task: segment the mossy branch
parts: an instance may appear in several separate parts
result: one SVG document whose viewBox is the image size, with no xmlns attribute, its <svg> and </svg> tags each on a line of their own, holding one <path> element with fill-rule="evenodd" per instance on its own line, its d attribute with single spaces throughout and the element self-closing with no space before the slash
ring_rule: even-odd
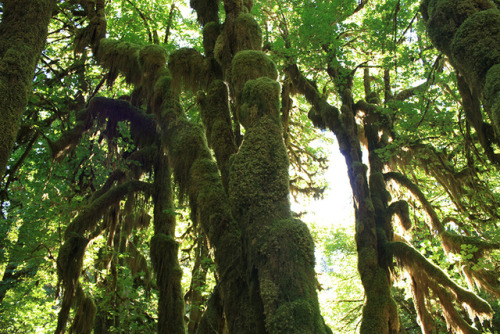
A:
<svg viewBox="0 0 500 334">
<path fill-rule="evenodd" d="M 350 156 L 349 158 L 350 148 L 349 139 L 345 129 L 340 118 L 340 110 L 334 106 L 330 105 L 322 96 L 313 83 L 304 77 L 296 64 L 290 64 L 285 69 L 293 83 L 294 88 L 300 93 L 304 95 L 313 108 L 309 113 L 309 117 L 315 126 L 321 129 L 330 129 L 336 136 L 340 146 L 345 156 L 348 166 L 352 163 Z"/>
<path fill-rule="evenodd" d="M 470 291 L 463 288 L 456 284 L 445 272 L 428 260 L 420 253 L 415 249 L 409 245 L 403 242 L 389 242 L 384 245 L 387 252 L 391 254 L 414 276 L 423 276 L 426 282 L 433 291 L 440 296 L 442 305 L 446 308 L 445 313 L 453 314 L 453 304 L 445 302 L 451 298 L 459 303 L 467 306 L 470 315 L 472 319 L 477 316 L 481 319 L 491 319 L 493 315 L 493 311 L 488 303 Z M 451 291 L 452 296 L 447 296 L 443 293 L 447 290 Z"/>
<path fill-rule="evenodd" d="M 131 125 L 131 135 L 137 145 L 142 146 L 152 143 L 156 137 L 156 122 L 152 116 L 146 114 L 140 109 L 123 100 L 100 97 L 96 97 L 91 100 L 87 109 L 79 112 L 77 115 L 77 120 L 75 126 L 67 131 L 56 141 L 48 141 L 53 159 L 61 159 L 68 151 L 79 143 L 83 134 L 90 129 L 94 121 L 98 119 L 101 124 L 107 120 L 112 123 L 123 121 L 130 121 Z"/>
<path fill-rule="evenodd" d="M 401 173 L 395 172 L 384 173 L 384 179 L 387 181 L 392 180 L 409 190 L 420 202 L 426 212 L 430 218 L 431 222 L 431 228 L 433 232 L 439 235 L 444 231 L 444 227 L 441 222 L 437 214 L 431 204 L 423 193 L 418 186 Z"/>
<path fill-rule="evenodd" d="M 402 200 L 391 203 L 388 209 L 389 213 L 391 216 L 395 215 L 398 217 L 402 227 L 406 230 L 407 230 L 411 229 L 412 225 L 412 223 L 409 214 L 409 210 L 407 201 Z"/>
<path fill-rule="evenodd" d="M 431 230 L 440 237 L 444 248 L 448 252 L 452 252 L 458 254 L 462 251 L 462 245 L 472 245 L 477 247 L 476 255 L 487 250 L 498 249 L 500 245 L 496 243 L 492 243 L 484 240 L 478 237 L 468 236 L 462 236 L 446 231 L 443 224 L 431 204 L 418 186 L 402 174 L 395 172 L 384 173 L 385 180 L 393 180 L 410 191 L 420 202 L 431 220 Z"/>
<path fill-rule="evenodd" d="M 125 198 L 125 196 L 131 193 L 141 191 L 148 193 L 152 190 L 152 186 L 148 183 L 135 180 L 131 180 L 112 188 L 96 199 L 73 220 L 66 229 L 65 238 L 68 238 L 75 233 L 79 235 L 83 235 L 87 234 L 93 230 L 107 209 L 112 205 Z"/>
</svg>

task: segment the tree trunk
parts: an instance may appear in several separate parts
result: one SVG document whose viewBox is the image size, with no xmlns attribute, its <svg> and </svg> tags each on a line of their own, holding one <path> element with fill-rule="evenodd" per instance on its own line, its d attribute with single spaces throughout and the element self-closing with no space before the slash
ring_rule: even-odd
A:
<svg viewBox="0 0 500 334">
<path fill-rule="evenodd" d="M 158 311 L 158 333 L 184 334 L 184 303 L 181 286 L 182 270 L 178 261 L 178 244 L 175 240 L 175 214 L 172 200 L 170 170 L 166 156 L 163 152 L 163 147 L 161 146 L 157 153 L 157 158 L 155 168 L 154 191 L 154 227 L 155 233 L 151 241 L 150 251 L 151 253 L 151 259 L 156 275 L 159 292 Z"/>
<path fill-rule="evenodd" d="M 56 0 L 9 0 L 3 2 L 3 13 L 0 24 L 0 149 L 0 175 L 4 175 L 10 154 L 18 132 L 21 116 L 26 107 L 36 64 L 46 41 L 48 29 L 48 25 L 54 11 Z"/>
</svg>

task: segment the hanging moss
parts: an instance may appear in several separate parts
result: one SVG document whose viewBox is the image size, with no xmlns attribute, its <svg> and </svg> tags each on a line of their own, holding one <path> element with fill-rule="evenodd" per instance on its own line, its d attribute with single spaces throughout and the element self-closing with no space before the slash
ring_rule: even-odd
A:
<svg viewBox="0 0 500 334">
<path fill-rule="evenodd" d="M 193 124 L 191 124 L 186 120 L 177 119 L 174 123 L 170 125 L 170 130 L 167 135 L 167 142 L 169 142 L 171 163 L 174 170 L 174 180 L 179 186 L 180 194 L 186 194 L 187 188 L 189 184 L 189 180 L 190 168 L 197 159 L 205 157 L 210 157 L 210 153 L 202 148 L 207 147 L 202 128 Z"/>
<path fill-rule="evenodd" d="M 89 25 L 79 30 L 76 35 L 74 42 L 75 52 L 78 53 L 83 53 L 86 47 L 89 46 L 93 47 L 98 44 L 100 40 L 106 37 L 106 31 L 107 23 L 105 17 L 102 15 L 93 15 L 90 20 Z M 96 50 L 93 48 L 94 52 Z"/>
<path fill-rule="evenodd" d="M 55 333 L 61 333 L 64 331 L 69 315 L 70 310 L 73 304 L 75 294 L 79 286 L 78 280 L 82 269 L 85 251 L 89 240 L 76 233 L 72 233 L 67 237 L 65 242 L 60 248 L 57 260 L 57 271 L 59 283 L 62 283 L 64 291 L 61 305 L 61 309 L 58 315 L 58 323 Z"/>
<path fill-rule="evenodd" d="M 391 215 L 395 215 L 398 217 L 401 227 L 406 231 L 410 230 L 412 226 L 412 223 L 409 214 L 409 209 L 408 202 L 403 200 L 402 200 L 391 203 L 391 204 L 388 209 L 388 210 Z"/>
<path fill-rule="evenodd" d="M 248 80 L 245 84 L 241 96 L 241 106 L 238 115 L 239 120 L 244 127 L 250 127 L 259 119 L 264 115 L 269 115 L 277 120 L 279 119 L 279 107 L 280 87 L 279 83 L 267 77 L 262 77 L 255 80 Z"/>
<path fill-rule="evenodd" d="M 167 69 L 163 69 L 158 75 L 158 79 L 157 79 L 153 88 L 153 93 L 152 97 L 149 102 L 149 105 L 154 114 L 160 116 L 161 112 L 164 108 L 164 103 L 171 103 L 172 99 L 172 90 L 171 85 L 172 79 Z"/>
<path fill-rule="evenodd" d="M 215 43 L 213 53 L 214 51 L 214 56 L 218 63 L 223 66 L 230 63 L 232 56 L 230 45 L 226 30 L 223 29 L 217 38 L 217 39 Z"/>
<path fill-rule="evenodd" d="M 94 326 L 95 317 L 97 312 L 97 308 L 92 298 L 85 296 L 83 289 L 79 286 L 76 294 L 77 304 L 78 304 L 77 309 L 75 313 L 74 319 L 69 332 L 71 333 L 84 334 L 90 334 Z"/>
<path fill-rule="evenodd" d="M 150 248 L 151 259 L 157 278 L 157 283 L 160 292 L 159 307 L 159 314 L 162 318 L 158 319 L 158 333 L 164 333 L 180 334 L 185 333 L 184 322 L 184 302 L 180 284 L 179 285 L 182 275 L 182 270 L 177 260 L 178 250 L 178 245 L 173 236 L 160 233 L 152 237 Z"/>
<path fill-rule="evenodd" d="M 64 289 L 74 287 L 79 276 L 83 265 L 83 256 L 89 240 L 77 234 L 72 234 L 60 248 L 57 261 L 58 275 L 59 279 L 62 280 Z"/>
<path fill-rule="evenodd" d="M 140 82 L 142 73 L 139 62 L 139 56 L 140 46 L 132 43 L 108 39 L 102 39 L 99 44 L 97 54 L 97 58 L 100 64 L 109 70 L 107 78 L 108 85 L 112 85 L 121 71 L 124 75 L 127 83 L 133 84 L 137 84 Z"/>
<path fill-rule="evenodd" d="M 453 300 L 459 301 L 461 305 L 466 306 L 465 308 L 469 314 L 470 318 L 473 319 L 477 316 L 482 321 L 492 318 L 493 312 L 490 305 L 484 300 L 471 291 L 464 289 L 458 285 L 444 272 L 437 266 L 428 260 L 414 248 L 407 244 L 402 242 L 390 242 L 385 245 L 386 249 L 395 256 L 395 257 L 411 274 L 419 276 L 421 280 L 426 280 L 428 284 L 434 292 L 439 294 L 442 291 L 449 291 L 453 293 L 440 301 L 445 308 L 445 313 L 457 312 L 451 302 Z"/>
<path fill-rule="evenodd" d="M 141 66 L 142 70 L 146 75 L 151 76 L 157 71 L 161 68 L 166 67 L 167 58 L 167 54 L 165 48 L 159 45 L 148 45 L 148 46 L 141 48 L 139 54 L 139 62 Z"/>
<path fill-rule="evenodd" d="M 274 63 L 264 52 L 252 50 L 247 50 L 245 51 L 240 51 L 235 55 L 231 65 L 231 81 L 233 89 L 233 93 L 237 100 L 238 101 L 244 86 L 247 81 L 265 76 L 273 80 L 276 80 L 278 75 L 276 67 Z"/>
<path fill-rule="evenodd" d="M 460 26 L 454 38 L 451 46 L 453 59 L 460 67 L 472 85 L 484 85 L 486 74 L 490 67 L 496 64 L 500 64 L 500 12 L 496 9 L 492 9 L 473 14 Z"/>
<path fill-rule="evenodd" d="M 486 82 L 484 88 L 484 94 L 485 104 L 490 110 L 491 117 L 496 130 L 498 135 L 500 135 L 500 64 L 496 64 L 488 70 L 486 77 Z"/>
<path fill-rule="evenodd" d="M 203 29 L 203 45 L 205 53 L 205 56 L 209 57 L 213 56 L 214 52 L 215 45 L 220 33 L 220 25 L 216 22 L 213 21 L 206 24 Z"/>
<path fill-rule="evenodd" d="M 262 50 L 262 31 L 260 27 L 254 18 L 253 15 L 244 13 L 239 14 L 234 23 L 235 44 L 234 48 L 235 52 L 246 50 Z"/>
<path fill-rule="evenodd" d="M 172 76 L 172 91 L 177 95 L 181 90 L 181 88 L 195 92 L 203 81 L 205 74 L 204 58 L 199 52 L 192 48 L 181 48 L 172 53 L 169 57 L 168 67 Z"/>
</svg>

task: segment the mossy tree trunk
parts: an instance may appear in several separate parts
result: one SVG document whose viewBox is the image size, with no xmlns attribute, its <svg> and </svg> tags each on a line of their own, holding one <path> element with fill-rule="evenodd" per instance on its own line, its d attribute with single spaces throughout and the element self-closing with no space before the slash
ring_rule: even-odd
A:
<svg viewBox="0 0 500 334">
<path fill-rule="evenodd" d="M 361 333 L 399 333 L 399 318 L 396 305 L 391 294 L 392 283 L 389 270 L 391 261 L 384 253 L 384 243 L 392 239 L 392 228 L 387 209 L 388 196 L 382 173 L 383 166 L 377 156 L 373 151 L 383 145 L 378 134 L 379 130 L 376 125 L 379 120 L 377 116 L 365 117 L 364 122 L 365 129 L 371 129 L 367 139 L 368 144 L 370 171 L 369 176 L 367 166 L 363 163 L 360 138 L 355 117 L 358 110 L 363 109 L 367 115 L 371 115 L 374 105 L 369 106 L 353 102 L 352 85 L 352 72 L 342 67 L 329 68 L 329 74 L 335 83 L 342 105 L 340 110 L 327 102 L 316 89 L 300 72 L 296 64 L 290 64 L 287 68 L 287 73 L 293 82 L 298 91 L 305 96 L 313 108 L 309 114 L 310 118 L 317 127 L 330 129 L 336 136 L 341 152 L 345 158 L 354 201 L 356 240 L 358 259 L 358 269 L 366 296 L 360 329 Z M 369 86 L 366 93 L 370 93 Z"/>
<path fill-rule="evenodd" d="M 170 176 L 171 172 L 168 163 L 167 158 L 162 145 L 158 151 L 155 165 L 154 194 L 153 200 L 154 204 L 154 229 L 155 233 L 151 241 L 150 249 L 151 255 L 151 260 L 156 274 L 159 293 L 158 310 L 158 333 L 164 333 L 181 334 L 185 333 L 184 326 L 184 303 L 181 286 L 182 270 L 178 261 L 178 244 L 175 239 L 175 212 L 172 199 L 172 184 Z"/>
<path fill-rule="evenodd" d="M 500 4 L 493 0 L 460 0 L 456 1 L 444 0 L 423 0 L 420 8 L 424 19 L 429 37 L 435 46 L 446 55 L 457 71 L 458 88 L 463 100 L 463 105 L 467 121 L 477 132 L 479 141 L 491 162 L 500 165 L 500 155 L 494 152 L 493 146 L 500 144 Z M 481 110 L 481 101 L 491 122 L 486 122 Z"/>
<path fill-rule="evenodd" d="M 36 64 L 44 46 L 48 31 L 49 22 L 55 9 L 56 0 L 9 0 L 3 2 L 3 12 L 0 24 L 0 175 L 4 175 L 10 154 L 17 135 L 22 114 L 26 108 Z"/>
</svg>

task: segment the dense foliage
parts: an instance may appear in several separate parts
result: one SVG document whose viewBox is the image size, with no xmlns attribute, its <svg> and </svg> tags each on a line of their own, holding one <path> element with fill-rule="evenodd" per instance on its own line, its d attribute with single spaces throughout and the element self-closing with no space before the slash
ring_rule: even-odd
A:
<svg viewBox="0 0 500 334">
<path fill-rule="evenodd" d="M 498 230 L 500 195 L 500 70 L 500 3 L 496 0 L 333 0 L 302 1 L 192 0 L 190 4 L 173 0 L 70 0 L 0 0 L 0 171 L 3 175 L 0 192 L 0 333 L 75 333 L 413 333 L 494 333 L 500 329 L 500 234 Z M 336 189 L 352 197 L 345 214 L 333 202 L 321 208 L 329 221 L 307 213 L 315 200 L 340 201 L 328 195 Z M 337 185 L 338 178 L 324 176 L 327 168 L 345 163 L 348 188 Z"/>
</svg>

